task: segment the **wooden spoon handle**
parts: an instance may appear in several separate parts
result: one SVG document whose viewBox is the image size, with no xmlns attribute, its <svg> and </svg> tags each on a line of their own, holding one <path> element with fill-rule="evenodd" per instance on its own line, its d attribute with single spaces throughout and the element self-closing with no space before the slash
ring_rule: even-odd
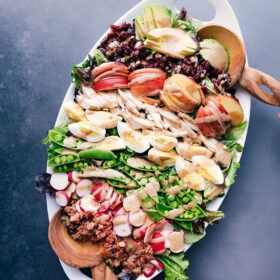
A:
<svg viewBox="0 0 280 280">
<path fill-rule="evenodd" d="M 110 268 L 103 262 L 97 266 L 91 268 L 92 274 L 92 279 L 95 280 L 117 280 L 117 278 L 116 276 Z"/>
<path fill-rule="evenodd" d="M 274 106 L 280 106 L 280 82 L 274 78 L 267 74 L 263 72 L 253 68 L 249 67 L 245 67 L 241 78 L 240 81 L 241 86 L 248 90 L 253 96 L 257 98 L 261 101 Z M 266 86 L 271 90 L 271 94 L 270 94 L 266 92 L 259 87 L 262 85 Z"/>
</svg>

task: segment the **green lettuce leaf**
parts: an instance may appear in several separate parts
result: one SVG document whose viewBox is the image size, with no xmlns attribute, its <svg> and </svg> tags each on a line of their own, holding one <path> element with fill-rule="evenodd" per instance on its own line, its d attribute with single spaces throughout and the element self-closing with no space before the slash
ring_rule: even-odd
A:
<svg viewBox="0 0 280 280">
<path fill-rule="evenodd" d="M 184 253 L 179 253 L 181 254 L 173 254 L 160 256 L 156 257 L 164 264 L 165 280 L 189 280 L 189 277 L 185 275 L 185 271 L 188 267 L 189 266 L 189 262 L 188 261 L 184 259 Z"/>
<path fill-rule="evenodd" d="M 247 122 L 245 119 L 241 124 L 235 127 L 231 128 L 223 139 L 225 141 L 235 141 L 239 139 L 241 137 L 245 130 L 247 126 Z"/>
<path fill-rule="evenodd" d="M 197 242 L 203 238 L 206 234 L 206 232 L 205 230 L 203 234 L 199 234 L 192 232 L 188 231 L 187 230 L 185 234 L 185 238 L 184 240 L 186 244 L 192 244 Z"/>
<path fill-rule="evenodd" d="M 224 183 L 226 187 L 230 187 L 231 185 L 235 183 L 235 179 L 237 170 L 238 169 L 240 168 L 240 164 L 237 160 L 237 159 L 236 155 L 234 155 L 231 163 L 227 171 L 227 174 L 225 178 L 225 183 Z"/>
</svg>

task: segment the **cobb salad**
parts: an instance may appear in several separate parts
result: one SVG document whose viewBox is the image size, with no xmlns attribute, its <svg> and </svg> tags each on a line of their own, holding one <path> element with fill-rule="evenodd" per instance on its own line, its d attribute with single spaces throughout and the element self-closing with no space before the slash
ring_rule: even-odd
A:
<svg viewBox="0 0 280 280">
<path fill-rule="evenodd" d="M 51 172 L 38 175 L 35 179 L 38 191 L 51 194 L 63 211 L 61 218 L 68 232 L 77 242 L 90 241 L 101 244 L 100 253 L 104 261 L 112 270 L 118 279 L 135 279 L 140 275 L 151 278 L 156 271 L 163 270 L 167 280 L 180 279 L 185 280 L 188 261 L 184 259 L 185 246 L 196 242 L 205 236 L 205 225 L 217 223 L 225 215 L 220 211 L 210 211 L 207 206 L 233 184 L 236 171 L 240 166 L 235 157 L 243 148 L 238 141 L 246 127 L 242 108 L 230 85 L 230 75 L 226 72 L 231 62 L 226 48 L 215 39 L 200 39 L 197 33 L 197 22 L 188 16 L 184 7 L 178 14 L 157 4 L 147 4 L 140 15 L 130 22 L 110 26 L 110 31 L 98 47 L 81 63 L 74 66 L 71 74 L 76 87 L 72 99 L 63 106 L 67 118 L 66 122 L 50 130 L 42 143 L 48 145 L 48 162 Z"/>
</svg>

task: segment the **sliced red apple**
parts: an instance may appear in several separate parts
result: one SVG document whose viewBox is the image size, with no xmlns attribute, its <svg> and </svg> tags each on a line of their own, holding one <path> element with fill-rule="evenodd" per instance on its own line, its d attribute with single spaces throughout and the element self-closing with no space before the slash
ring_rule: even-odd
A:
<svg viewBox="0 0 280 280">
<path fill-rule="evenodd" d="M 117 62 L 106 62 L 108 63 L 104 63 L 97 67 L 92 71 L 92 75 L 94 79 L 103 73 L 110 71 L 119 72 L 123 72 L 128 73 L 128 69 L 127 66 L 121 63 Z"/>
<path fill-rule="evenodd" d="M 166 78 L 166 73 L 163 71 L 159 69 L 155 68 L 142 68 L 144 69 L 139 69 L 134 71 L 130 73 L 128 77 L 129 81 L 131 81 L 137 77 L 142 77 L 143 75 L 147 76 L 148 75 L 155 75 L 157 76 L 151 77 L 147 77 L 149 78 L 145 80 L 154 80 L 156 78 L 163 77 L 161 78 Z"/>
<path fill-rule="evenodd" d="M 95 213 L 99 210 L 100 204 L 100 203 L 95 200 L 93 195 L 90 194 L 85 196 L 81 199 L 80 206 L 81 210 L 85 211 L 86 212 L 91 212 Z"/>
<path fill-rule="evenodd" d="M 151 262 L 150 264 L 146 264 L 143 272 L 143 275 L 148 278 L 149 277 L 150 277 L 156 272 L 156 268 Z"/>
<path fill-rule="evenodd" d="M 93 83 L 93 89 L 98 92 L 101 91 L 105 91 L 109 90 L 118 89 L 128 88 L 128 82 L 127 78 L 118 76 L 113 76 L 105 78 L 104 78 L 101 80 Z"/>
<path fill-rule="evenodd" d="M 146 218 L 146 213 L 142 210 L 137 210 L 139 211 L 131 212 L 129 214 L 129 220 L 132 225 L 136 227 L 140 227 L 145 224 L 144 223 Z"/>
<path fill-rule="evenodd" d="M 244 118 L 244 113 L 242 108 L 238 100 L 235 98 L 231 96 L 225 96 L 219 95 L 217 98 L 218 102 L 223 106 L 228 113 L 231 119 L 232 125 L 235 126 L 239 125 L 243 120 Z"/>
<path fill-rule="evenodd" d="M 134 230 L 133 235 L 134 239 L 140 239 L 140 240 L 144 239 L 146 231 L 148 228 L 148 226 L 146 225 L 144 225 Z"/>
<path fill-rule="evenodd" d="M 77 184 L 76 192 L 79 197 L 84 197 L 86 195 L 90 194 L 93 186 L 93 182 L 90 180 L 88 179 L 84 179 L 82 180 L 78 183 Z"/>
<path fill-rule="evenodd" d="M 55 197 L 56 201 L 59 206 L 63 207 L 67 206 L 70 201 L 70 199 L 68 195 L 65 191 L 58 191 L 57 193 L 56 191 Z"/>
<path fill-rule="evenodd" d="M 54 189 L 58 191 L 65 190 L 69 183 L 68 178 L 68 174 L 66 173 L 55 173 L 51 175 L 50 184 L 52 187 Z"/>
<path fill-rule="evenodd" d="M 230 121 L 230 118 L 227 111 L 226 110 L 223 106 L 223 105 L 218 102 L 216 98 L 209 98 L 207 102 L 206 106 L 202 107 L 202 105 L 197 112 L 196 117 L 196 123 L 198 127 L 204 136 L 211 137 L 215 137 L 224 135 L 226 132 L 227 125 Z"/>
</svg>

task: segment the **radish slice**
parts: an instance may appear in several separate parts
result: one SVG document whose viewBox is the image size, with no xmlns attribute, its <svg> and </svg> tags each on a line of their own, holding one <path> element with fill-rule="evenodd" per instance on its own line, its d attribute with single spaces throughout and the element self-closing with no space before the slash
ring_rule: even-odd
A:
<svg viewBox="0 0 280 280">
<path fill-rule="evenodd" d="M 83 211 L 80 206 L 81 205 L 81 201 L 79 201 L 81 200 L 77 201 L 76 205 L 76 209 L 79 213 L 83 212 Z"/>
<path fill-rule="evenodd" d="M 136 212 L 130 212 L 129 215 L 129 220 L 132 225 L 136 227 L 139 227 L 143 225 L 145 221 L 146 217 L 146 215 L 144 211 L 142 210 L 140 210 Z"/>
<path fill-rule="evenodd" d="M 120 207 L 116 212 L 115 216 L 116 214 L 116 216 L 123 215 L 127 214 L 127 213 L 123 207 Z"/>
<path fill-rule="evenodd" d="M 155 273 L 156 269 L 156 268 L 153 264 L 149 263 L 151 264 L 147 264 L 144 269 L 143 273 L 145 277 L 150 277 Z"/>
<path fill-rule="evenodd" d="M 100 202 L 99 204 L 94 198 L 93 195 L 86 195 L 81 199 L 80 206 L 81 210 L 88 212 L 93 212 L 93 213 L 97 212 L 100 206 Z"/>
<path fill-rule="evenodd" d="M 106 212 L 109 208 L 110 204 L 109 201 L 103 201 L 100 205 L 100 207 L 98 211 L 101 212 Z"/>
<path fill-rule="evenodd" d="M 66 192 L 69 197 L 70 199 L 75 192 L 76 190 L 76 183 L 72 182 L 68 187 L 66 190 Z"/>
<path fill-rule="evenodd" d="M 117 214 L 119 210 L 123 208 L 122 204 L 120 204 L 111 211 L 113 215 L 116 215 Z M 123 211 L 126 212 L 122 214 L 124 214 L 127 212 Z"/>
<path fill-rule="evenodd" d="M 99 184 L 95 184 L 92 189 L 92 192 L 95 198 L 98 202 L 103 202 L 105 199 L 107 195 L 108 187 L 108 186 L 104 184 L 98 183 Z"/>
<path fill-rule="evenodd" d="M 169 244 L 170 251 L 174 253 L 178 253 L 183 251 L 185 246 L 184 243 L 184 232 L 182 231 L 178 232 L 173 232 L 168 235 L 167 238 L 166 238 Z"/>
<path fill-rule="evenodd" d="M 165 220 L 162 220 L 156 223 L 156 226 L 155 231 L 158 231 L 165 237 L 170 233 L 174 231 L 174 228 L 172 224 L 168 221 L 164 219 Z"/>
<path fill-rule="evenodd" d="M 72 182 L 79 183 L 77 182 L 81 181 L 81 178 L 77 177 L 80 175 L 80 172 L 76 171 L 72 171 L 68 172 L 68 180 L 70 181 L 74 181 Z"/>
<path fill-rule="evenodd" d="M 115 226 L 114 227 L 114 233 L 119 236 L 122 237 L 127 237 L 131 235 L 131 227 L 127 222 L 126 224 L 122 224 Z"/>
<path fill-rule="evenodd" d="M 62 207 L 63 207 L 67 206 L 70 200 L 70 199 L 66 192 L 64 191 L 58 191 L 55 196 L 57 204 L 61 206 Z"/>
<path fill-rule="evenodd" d="M 149 226 L 144 225 L 134 230 L 133 235 L 134 239 L 144 239 L 146 231 L 148 227 Z"/>
<path fill-rule="evenodd" d="M 113 205 L 111 205 L 111 209 L 114 209 L 115 208 L 123 202 L 123 195 L 122 194 L 118 194 L 117 198 Z"/>
<path fill-rule="evenodd" d="M 122 214 L 124 215 L 119 215 L 115 217 L 114 217 L 113 221 L 113 225 L 116 226 L 123 224 L 129 224 L 128 219 L 128 215 L 126 214 Z"/>
<path fill-rule="evenodd" d="M 67 173 L 56 173 L 51 175 L 50 183 L 53 188 L 58 191 L 65 190 L 69 183 L 68 178 L 68 177 Z"/>
<path fill-rule="evenodd" d="M 159 232 L 154 232 L 152 236 L 151 245 L 152 249 L 155 255 L 156 254 L 162 254 L 164 253 L 166 248 L 165 243 L 165 239 L 161 233 Z"/>
<path fill-rule="evenodd" d="M 106 225 L 107 224 L 110 222 L 111 222 L 112 217 L 110 213 L 108 212 L 106 213 L 99 213 L 96 215 L 100 224 Z"/>
<path fill-rule="evenodd" d="M 164 264 L 158 260 L 156 259 L 149 261 L 155 266 L 157 270 L 164 270 Z"/>
<path fill-rule="evenodd" d="M 147 229 L 145 233 L 144 242 L 145 243 L 150 243 L 150 242 L 152 238 L 153 233 L 155 229 L 156 225 L 155 223 L 151 224 L 150 224 Z"/>
<path fill-rule="evenodd" d="M 87 179 L 84 179 L 80 181 L 77 185 L 76 192 L 79 197 L 83 197 L 90 194 L 91 193 L 92 185 L 93 187 L 93 182 L 91 180 Z"/>
<path fill-rule="evenodd" d="M 105 199 L 106 200 L 110 200 L 114 192 L 114 189 L 112 187 L 108 187 L 107 192 Z"/>
<path fill-rule="evenodd" d="M 129 196 L 125 198 L 124 197 L 123 203 L 123 207 L 124 207 L 126 211 L 131 211 L 132 207 L 133 208 L 139 207 L 140 209 L 140 203 L 138 197 L 139 196 L 133 195 Z"/>
<path fill-rule="evenodd" d="M 114 230 L 115 234 L 121 237 L 127 237 L 131 235 L 131 226 L 129 223 L 128 219 L 128 215 L 117 215 L 119 216 L 115 216 L 113 220 Z"/>
</svg>

